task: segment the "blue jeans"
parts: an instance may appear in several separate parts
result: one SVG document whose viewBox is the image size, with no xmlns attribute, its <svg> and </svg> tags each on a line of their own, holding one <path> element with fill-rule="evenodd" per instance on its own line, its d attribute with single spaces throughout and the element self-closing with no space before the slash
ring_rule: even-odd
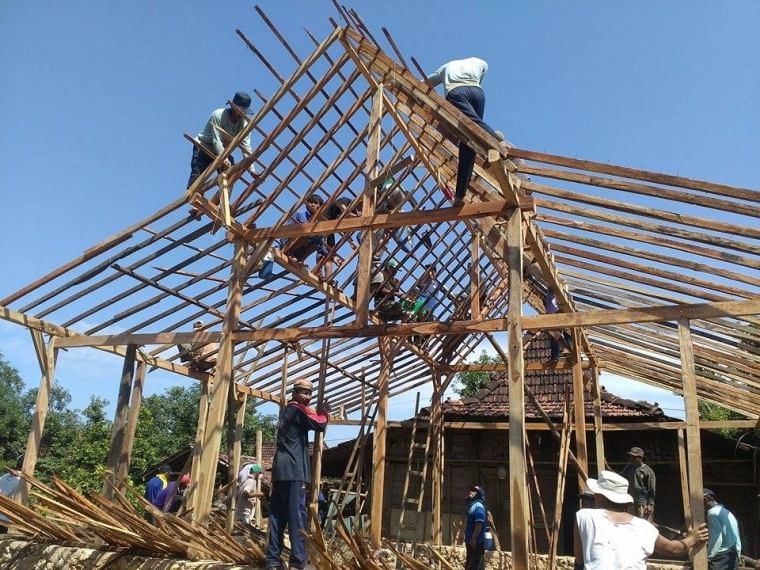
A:
<svg viewBox="0 0 760 570">
<path fill-rule="evenodd" d="M 187 185 L 188 189 L 193 183 L 208 167 L 212 162 L 214 158 L 209 156 L 195 145 L 194 144 L 191 162 L 191 173 Z M 231 164 L 235 163 L 234 159 L 231 154 L 228 158 Z"/>
<path fill-rule="evenodd" d="M 483 120 L 485 105 L 485 98 L 483 90 L 479 87 L 471 86 L 461 86 L 455 88 L 448 93 L 446 99 L 469 118 L 494 137 L 498 139 L 494 130 Z M 459 159 L 456 188 L 455 194 L 457 198 L 464 198 L 474 169 L 476 153 L 462 141 L 459 145 Z"/>
<path fill-rule="evenodd" d="M 272 487 L 272 491 L 270 499 L 269 536 L 268 550 L 266 560 L 266 568 L 279 568 L 281 564 L 281 555 L 285 529 L 288 528 L 291 546 L 291 553 L 289 565 L 296 568 L 303 568 L 307 560 L 306 540 L 299 530 L 306 530 L 306 495 L 303 481 L 274 481 Z"/>
</svg>

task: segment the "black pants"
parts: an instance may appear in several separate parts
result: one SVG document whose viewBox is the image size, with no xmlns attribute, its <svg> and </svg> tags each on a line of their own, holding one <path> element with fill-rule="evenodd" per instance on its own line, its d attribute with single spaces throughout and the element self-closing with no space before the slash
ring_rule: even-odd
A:
<svg viewBox="0 0 760 570">
<path fill-rule="evenodd" d="M 191 173 L 187 185 L 188 189 L 193 183 L 211 164 L 214 159 L 213 157 L 209 156 L 195 145 L 194 144 L 191 162 Z M 231 154 L 228 158 L 231 164 L 234 164 L 234 159 Z"/>
<path fill-rule="evenodd" d="M 455 88 L 448 93 L 445 99 L 494 137 L 498 138 L 494 130 L 483 120 L 485 105 L 485 98 L 482 88 L 473 86 L 461 86 Z M 476 153 L 462 141 L 459 146 L 459 159 L 456 188 L 455 194 L 457 198 L 464 198 L 474 169 Z"/>
<path fill-rule="evenodd" d="M 479 543 L 473 548 L 468 544 L 466 546 L 466 557 L 465 570 L 484 570 L 485 566 L 485 559 L 484 555 L 485 551 L 485 542 Z"/>
</svg>

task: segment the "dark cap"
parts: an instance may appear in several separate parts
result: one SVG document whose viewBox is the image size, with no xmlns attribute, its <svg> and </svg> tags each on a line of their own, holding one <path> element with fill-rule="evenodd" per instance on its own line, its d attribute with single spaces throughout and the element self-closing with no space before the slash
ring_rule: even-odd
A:
<svg viewBox="0 0 760 570">
<path fill-rule="evenodd" d="M 236 92 L 231 102 L 241 109 L 245 114 L 249 115 L 253 114 L 250 108 L 251 102 L 251 96 L 244 92 Z"/>
<path fill-rule="evenodd" d="M 158 472 L 159 473 L 171 473 L 172 469 L 170 465 L 168 464 L 164 464 L 159 467 Z"/>
<path fill-rule="evenodd" d="M 705 488 L 703 490 L 703 497 L 708 498 L 706 497 L 710 497 L 715 498 L 715 494 L 712 490 Z"/>
<path fill-rule="evenodd" d="M 644 455 L 644 450 L 638 447 L 632 447 L 629 451 L 625 452 L 629 455 L 635 456 L 638 457 L 643 457 Z"/>
</svg>

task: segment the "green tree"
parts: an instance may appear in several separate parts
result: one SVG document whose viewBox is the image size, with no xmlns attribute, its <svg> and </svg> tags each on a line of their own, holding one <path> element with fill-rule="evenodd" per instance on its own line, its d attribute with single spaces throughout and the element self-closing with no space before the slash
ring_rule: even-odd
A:
<svg viewBox="0 0 760 570">
<path fill-rule="evenodd" d="M 700 420 L 709 421 L 743 420 L 747 418 L 739 413 L 729 410 L 718 405 L 709 403 L 699 400 L 698 405 Z M 713 430 L 726 437 L 737 439 L 742 435 L 752 430 L 737 428 L 718 428 Z M 760 435 L 760 430 L 757 434 Z"/>
<path fill-rule="evenodd" d="M 467 371 L 458 373 L 456 378 L 457 384 L 455 388 L 456 393 L 461 397 L 468 397 L 472 396 L 487 385 L 491 380 L 492 376 L 490 372 Z M 504 363 L 500 356 L 489 356 L 484 349 L 475 363 L 476 364 L 495 364 Z"/>
<path fill-rule="evenodd" d="M 28 432 L 29 418 L 26 412 L 24 394 L 24 383 L 16 368 L 10 365 L 0 352 L 0 459 L 7 463 L 15 463 L 15 458 L 24 451 Z"/>
</svg>

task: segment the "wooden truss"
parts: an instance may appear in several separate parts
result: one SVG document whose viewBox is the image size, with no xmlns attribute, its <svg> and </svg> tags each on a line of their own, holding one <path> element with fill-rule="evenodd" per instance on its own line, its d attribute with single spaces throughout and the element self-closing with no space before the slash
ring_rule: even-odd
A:
<svg viewBox="0 0 760 570">
<path fill-rule="evenodd" d="M 133 422 L 122 414 L 128 402 L 132 362 L 140 363 L 132 394 L 139 402 L 146 366 L 172 371 L 214 386 L 207 409 L 202 405 L 193 474 L 205 471 L 215 463 L 225 414 L 247 396 L 280 403 L 297 378 L 315 379 L 320 394 L 348 413 L 369 409 L 366 393 L 379 397 L 378 432 L 384 434 L 388 398 L 431 382 L 441 372 L 447 375 L 435 387 L 439 397 L 470 352 L 492 332 L 507 331 L 510 390 L 510 463 L 525 466 L 523 331 L 574 329 L 579 348 L 566 366 L 574 368 L 576 406 L 583 411 L 583 369 L 604 367 L 613 373 L 687 394 L 686 435 L 698 450 L 696 396 L 755 418 L 760 414 L 760 264 L 759 191 L 514 148 L 506 156 L 494 139 L 450 105 L 406 65 L 386 29 L 382 30 L 397 59 L 387 55 L 354 12 L 338 8 L 345 22 L 319 43 L 310 56 L 301 60 L 262 12 L 256 9 L 294 60 L 294 71 L 284 79 L 242 31 L 236 32 L 281 87 L 269 95 L 256 91 L 261 106 L 246 128 L 181 198 L 1 301 L 0 317 L 30 329 L 44 374 L 25 472 L 32 473 L 58 349 L 88 346 L 126 356 L 118 425 Z M 429 322 L 384 324 L 369 306 L 373 258 L 398 260 L 401 288 L 411 292 L 431 264 L 437 272 L 439 302 Z M 260 280 L 257 269 L 276 239 L 334 235 L 331 257 L 308 269 L 291 263 L 285 251 L 273 251 L 274 276 Z M 511 468 L 512 542 L 515 559 L 528 561 L 526 468 Z M 325 213 L 338 197 L 349 197 L 362 215 L 299 225 L 285 224 L 314 193 L 325 200 Z M 461 139 L 477 152 L 478 159 L 465 206 L 451 207 L 442 189 L 454 186 Z M 215 378 L 189 369 L 179 361 L 176 343 L 220 342 Z M 192 482 L 193 514 L 198 524 L 208 521 L 213 478 Z M 222 175 L 214 169 L 249 132 L 254 152 Z M 404 189 L 404 203 L 387 214 L 374 210 L 395 187 Z M 562 312 L 543 316 L 546 290 L 555 292 Z M 578 461 L 585 463 L 585 422 L 578 421 Z M 693 457 L 690 487 L 701 488 L 698 455 Z M 375 487 L 382 490 L 383 460 L 376 454 Z M 187 214 L 188 202 L 203 213 L 200 222 Z M 204 332 L 190 332 L 197 318 L 204 319 Z M 379 545 L 381 524 L 373 525 L 373 542 Z M 129 434 L 113 444 L 132 447 Z M 246 171 L 253 164 L 259 173 L 254 179 Z"/>
</svg>

